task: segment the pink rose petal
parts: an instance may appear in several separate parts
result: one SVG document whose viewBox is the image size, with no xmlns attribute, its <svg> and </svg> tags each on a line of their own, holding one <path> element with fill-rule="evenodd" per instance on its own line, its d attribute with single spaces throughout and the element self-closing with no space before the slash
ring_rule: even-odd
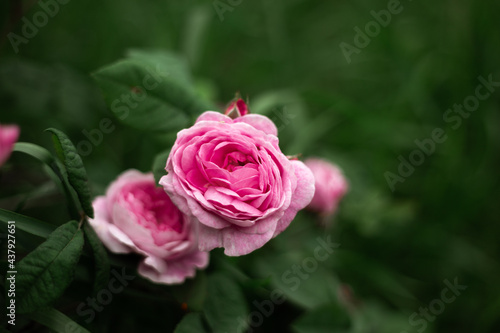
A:
<svg viewBox="0 0 500 333">
<path fill-rule="evenodd" d="M 310 169 L 305 164 L 300 161 L 291 161 L 295 169 L 295 174 L 297 178 L 297 184 L 290 205 L 279 222 L 273 237 L 275 237 L 285 229 L 287 228 L 290 223 L 295 217 L 298 211 L 306 207 L 310 202 L 315 193 L 314 177 Z"/>
</svg>

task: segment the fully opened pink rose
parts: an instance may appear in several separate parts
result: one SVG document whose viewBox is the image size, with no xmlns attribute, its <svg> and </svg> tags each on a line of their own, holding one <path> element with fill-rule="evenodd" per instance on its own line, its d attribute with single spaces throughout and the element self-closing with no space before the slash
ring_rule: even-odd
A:
<svg viewBox="0 0 500 333">
<path fill-rule="evenodd" d="M 335 211 L 339 202 L 348 190 L 348 184 L 340 169 L 335 165 L 327 161 L 316 158 L 310 158 L 305 161 L 305 164 L 310 168 L 314 175 L 315 181 L 315 195 L 307 208 L 327 216 L 332 215 Z"/>
<path fill-rule="evenodd" d="M 153 174 L 144 174 L 134 170 L 129 170 L 120 175 L 109 187 L 105 196 L 97 197 L 94 201 L 95 218 L 89 221 L 103 243 L 113 253 L 138 253 L 145 257 L 139 265 L 139 274 L 157 283 L 174 284 L 183 282 L 185 278 L 194 276 L 197 268 L 206 268 L 209 258 L 208 253 L 199 251 L 197 246 L 196 225 L 192 223 L 189 217 L 181 213 L 173 204 L 162 188 L 156 188 Z"/>
<path fill-rule="evenodd" d="M 0 125 L 0 166 L 4 164 L 10 156 L 14 145 L 18 139 L 20 131 L 18 126 L 14 125 Z"/>
<path fill-rule="evenodd" d="M 250 114 L 233 119 L 218 112 L 207 111 L 198 118 L 194 126 L 179 132 L 168 159 L 166 167 L 168 174 L 161 179 L 160 183 L 180 210 L 195 217 L 200 222 L 199 235 L 199 248 L 206 251 L 223 246 L 226 255 L 235 256 L 247 254 L 261 247 L 271 239 L 280 233 L 290 224 L 297 212 L 309 203 L 314 193 L 314 179 L 310 170 L 299 160 L 290 161 L 281 151 L 278 145 L 277 130 L 273 122 L 265 116 Z"/>
</svg>

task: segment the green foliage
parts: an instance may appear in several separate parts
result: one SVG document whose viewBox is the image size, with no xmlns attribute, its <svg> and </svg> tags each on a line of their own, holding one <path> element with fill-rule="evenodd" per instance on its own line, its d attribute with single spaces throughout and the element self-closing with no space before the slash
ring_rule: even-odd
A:
<svg viewBox="0 0 500 333">
<path fill-rule="evenodd" d="M 207 298 L 204 305 L 204 311 L 207 321 L 214 332 L 224 332 L 229 331 L 244 332 L 246 326 L 247 308 L 245 300 L 238 285 L 225 275 L 218 273 L 208 277 L 207 293 Z"/>
<path fill-rule="evenodd" d="M 41 324 L 51 329 L 51 331 L 58 333 L 89 333 L 89 331 L 84 328 L 68 317 L 62 313 L 52 308 L 44 308 L 31 313 L 29 317 Z"/>
<path fill-rule="evenodd" d="M 179 323 L 176 328 L 174 332 L 175 333 L 184 333 L 201 332 L 199 333 L 207 332 L 203 325 L 203 320 L 201 314 L 197 313 L 190 313 L 186 315 L 185 315 Z"/>
<path fill-rule="evenodd" d="M 110 264 L 109 260 L 108 255 L 101 241 L 92 227 L 86 222 L 84 222 L 83 227 L 84 237 L 86 241 L 90 246 L 92 250 L 93 259 L 94 263 L 94 274 L 93 291 L 96 295 L 100 290 L 104 289 L 108 285 L 110 277 Z"/>
<path fill-rule="evenodd" d="M 18 142 L 14 145 L 13 152 L 21 152 L 31 156 L 35 158 L 41 162 L 50 165 L 55 163 L 53 156 L 51 155 L 49 151 L 42 147 L 38 146 L 34 144 L 22 142 Z"/>
<path fill-rule="evenodd" d="M 17 228 L 33 235 L 41 237 L 46 238 L 53 232 L 54 228 L 53 226 L 49 224 L 30 217 L 15 213 L 11 211 L 5 210 L 0 208 L 0 221 L 6 224 L 10 221 L 15 221 L 16 228 Z"/>
<path fill-rule="evenodd" d="M 271 275 L 274 287 L 283 291 L 288 300 L 304 308 L 311 309 L 328 303 L 335 298 L 338 286 L 338 282 L 333 274 L 324 268 L 320 267 L 310 274 L 306 273 L 301 268 L 302 274 L 294 272 L 294 267 L 299 267 L 305 258 L 311 257 L 312 253 L 308 254 L 304 251 L 298 252 L 290 252 L 278 254 L 270 254 L 265 261 L 260 261 L 257 266 L 259 276 L 267 276 Z M 322 264 L 316 261 L 318 266 Z"/>
<path fill-rule="evenodd" d="M 93 210 L 90 190 L 88 184 L 87 174 L 81 158 L 73 144 L 64 133 L 55 129 L 51 128 L 46 130 L 53 134 L 52 137 L 57 155 L 62 163 L 64 164 L 69 182 L 72 187 L 76 192 L 82 208 L 86 215 L 92 218 L 94 214 Z"/>
<path fill-rule="evenodd" d="M 205 272 L 202 271 L 197 273 L 195 277 L 186 281 L 181 285 L 172 290 L 173 296 L 177 299 L 179 303 L 186 305 L 189 310 L 202 311 L 207 298 L 208 289 L 207 285 L 208 283 L 207 278 Z"/>
<path fill-rule="evenodd" d="M 17 308 L 19 313 L 29 313 L 41 308 L 50 304 L 59 298 L 72 281 L 75 271 L 84 243 L 83 234 L 76 221 L 71 221 L 56 229 L 38 248 L 29 254 L 18 263 L 16 280 L 17 290 L 17 294 L 16 298 L 18 302 Z"/>
<path fill-rule="evenodd" d="M 164 132 L 177 131 L 181 128 L 187 127 L 198 114 L 210 108 L 210 104 L 198 98 L 191 85 L 189 76 L 184 63 L 176 57 L 168 53 L 148 53 L 137 51 L 130 51 L 128 58 L 105 67 L 93 73 L 94 78 L 101 89 L 108 105 L 117 118 L 126 124 L 135 128 L 152 132 Z"/>
<path fill-rule="evenodd" d="M 63 192 L 67 200 L 69 212 L 74 219 L 79 219 L 81 215 L 78 207 L 81 205 L 77 197 L 78 195 L 70 183 L 66 166 L 52 156 L 49 151 L 44 148 L 31 143 L 17 142 L 14 147 L 13 151 L 22 152 L 42 162 L 47 173 Z M 82 165 L 81 164 L 81 159 L 74 149 L 75 148 L 66 148 L 74 150 L 69 155 L 74 161 L 69 163 L 73 182 L 77 185 L 81 187 L 80 190 L 83 194 L 82 199 L 89 200 L 90 194 L 84 186 L 86 185 L 86 175 Z M 63 154 L 61 145 L 57 142 L 54 143 L 59 154 Z M 91 206 L 86 208 L 90 212 L 93 214 Z M 62 160 L 65 155 L 60 155 Z M 80 162 L 76 161 L 80 158 Z M 86 203 L 87 207 L 90 203 Z"/>
</svg>

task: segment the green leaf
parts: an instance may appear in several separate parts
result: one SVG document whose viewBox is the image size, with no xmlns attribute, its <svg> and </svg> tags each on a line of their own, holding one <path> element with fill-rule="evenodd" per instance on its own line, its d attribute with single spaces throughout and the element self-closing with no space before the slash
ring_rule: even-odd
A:
<svg viewBox="0 0 500 333">
<path fill-rule="evenodd" d="M 111 110 L 120 121 L 134 128 L 150 132 L 162 132 L 177 131 L 190 125 L 196 115 L 204 111 L 211 109 L 211 105 L 197 96 L 188 79 L 184 66 L 179 66 L 179 60 L 170 55 L 148 54 L 143 52 L 133 51 L 130 58 L 112 64 L 98 70 L 92 75 L 103 92 L 104 98 Z"/>
<path fill-rule="evenodd" d="M 370 301 L 366 301 L 352 315 L 352 327 L 349 333 L 360 333 L 383 332 L 399 332 L 403 333 L 408 332 L 416 332 L 415 328 L 410 325 L 408 316 L 401 312 L 390 309 L 378 302 Z M 432 322 L 428 322 L 428 325 L 425 331 L 430 333 L 434 332 L 434 326 Z"/>
<path fill-rule="evenodd" d="M 60 297 L 73 279 L 77 263 L 81 254 L 84 242 L 83 235 L 76 221 L 71 221 L 60 226 L 49 236 L 47 240 L 38 247 L 19 262 L 17 266 L 16 284 L 17 290 L 16 296 L 18 313 L 27 313 L 32 312 L 49 304 Z"/>
<path fill-rule="evenodd" d="M 206 275 L 204 271 L 199 271 L 193 279 L 189 279 L 185 281 L 182 285 L 176 286 L 172 291 L 173 296 L 177 299 L 179 303 L 185 303 L 188 309 L 192 311 L 201 311 L 207 295 L 207 279 Z"/>
<path fill-rule="evenodd" d="M 110 270 L 110 264 L 108 255 L 101 241 L 98 237 L 94 230 L 87 221 L 85 221 L 83 227 L 85 238 L 92 249 L 93 253 L 94 267 L 94 274 L 95 272 L 93 288 L 94 294 L 97 294 L 100 290 L 105 289 L 109 282 Z"/>
<path fill-rule="evenodd" d="M 156 184 L 158 184 L 161 177 L 167 174 L 166 170 L 165 169 L 167 160 L 171 150 L 167 150 L 157 155 L 156 156 L 153 163 L 152 169 L 154 176 Z"/>
<path fill-rule="evenodd" d="M 76 192 L 83 210 L 87 216 L 93 218 L 94 214 L 93 210 L 91 196 L 88 181 L 87 174 L 81 158 L 73 144 L 65 134 L 57 129 L 50 128 L 46 130 L 51 132 L 57 154 L 67 170 L 68 178 L 70 184 Z"/>
<path fill-rule="evenodd" d="M 80 216 L 78 207 L 79 201 L 76 199 L 77 195 L 69 183 L 68 176 L 65 168 L 59 161 L 55 159 L 49 151 L 44 148 L 34 144 L 28 143 L 20 142 L 15 144 L 13 151 L 24 153 L 44 163 L 44 168 L 49 176 L 63 192 L 68 201 L 69 214 L 77 220 Z"/>
<path fill-rule="evenodd" d="M 57 333 L 91 333 L 62 313 L 53 308 L 43 308 L 29 315 L 31 319 L 47 327 L 53 331 Z"/>
<path fill-rule="evenodd" d="M 55 160 L 51 153 L 46 149 L 37 145 L 30 143 L 21 142 L 17 142 L 14 146 L 13 151 L 16 152 L 21 152 L 29 155 L 50 166 Z"/>
<path fill-rule="evenodd" d="M 182 58 L 172 53 L 159 50 L 151 50 L 147 51 L 138 49 L 129 49 L 126 54 L 127 58 L 135 59 L 144 63 L 150 68 L 159 73 L 168 73 L 168 76 L 174 77 L 176 81 L 188 89 L 192 89 L 193 84 L 188 63 Z"/>
<path fill-rule="evenodd" d="M 330 304 L 330 305 L 321 307 L 308 312 L 303 315 L 292 324 L 294 331 L 298 333 L 348 333 L 349 318 L 345 310 L 336 305 Z"/>
<path fill-rule="evenodd" d="M 190 313 L 186 315 L 185 315 L 176 327 L 174 333 L 191 333 L 195 332 L 198 333 L 202 333 L 207 332 L 203 325 L 203 321 L 202 317 L 200 313 Z"/>
<path fill-rule="evenodd" d="M 335 275 L 325 267 L 323 267 L 324 263 L 315 260 L 317 268 L 311 272 L 306 272 L 301 264 L 308 258 L 313 258 L 313 252 L 305 252 L 291 250 L 286 252 L 268 255 L 265 260 L 259 261 L 256 266 L 257 270 L 261 277 L 267 277 L 271 276 L 271 280 L 274 287 L 280 290 L 284 293 L 288 300 L 306 309 L 312 309 L 322 305 L 330 303 L 336 296 L 337 290 L 339 283 Z M 297 270 L 302 273 L 297 273 Z"/>
<path fill-rule="evenodd" d="M 62 177 L 60 177 L 61 173 L 56 162 L 56 160 L 50 152 L 46 149 L 42 147 L 35 144 L 22 142 L 18 142 L 14 145 L 13 152 L 18 152 L 26 154 L 36 159 L 44 164 L 45 170 L 49 176 L 64 193 L 65 190 Z"/>
<path fill-rule="evenodd" d="M 244 297 L 238 285 L 232 280 L 220 273 L 216 273 L 208 278 L 208 293 L 204 308 L 204 313 L 209 324 L 214 332 L 244 332 L 248 325 L 246 320 L 248 311 Z"/>
<path fill-rule="evenodd" d="M 1 221 L 7 224 L 9 220 L 10 221 L 15 221 L 15 226 L 19 229 L 36 236 L 46 238 L 54 231 L 55 227 L 45 222 L 43 222 L 33 218 L 16 213 L 6 210 L 0 208 L 0 221 Z"/>
<path fill-rule="evenodd" d="M 402 282 L 402 276 L 397 272 L 374 259 L 357 252 L 346 250 L 338 250 L 335 264 L 337 270 L 343 273 L 353 285 L 358 285 L 373 293 L 380 293 L 387 299 L 397 304 L 402 300 L 415 300 L 416 298 Z M 366 273 L 369 272 L 369 279 Z"/>
</svg>

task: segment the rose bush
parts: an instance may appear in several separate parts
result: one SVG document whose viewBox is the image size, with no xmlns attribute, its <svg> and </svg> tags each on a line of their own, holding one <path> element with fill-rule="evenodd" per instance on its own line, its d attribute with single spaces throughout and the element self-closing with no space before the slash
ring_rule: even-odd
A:
<svg viewBox="0 0 500 333">
<path fill-rule="evenodd" d="M 299 210 L 307 206 L 314 194 L 314 179 L 310 170 L 299 160 L 289 160 L 281 151 L 278 144 L 277 129 L 273 122 L 265 116 L 254 114 L 248 114 L 234 119 L 217 112 L 207 111 L 200 116 L 192 127 L 179 132 L 166 164 L 167 175 L 160 180 L 166 191 L 182 212 L 191 215 L 199 221 L 199 250 L 207 251 L 217 247 L 224 247 L 226 255 L 235 256 L 247 254 L 259 248 L 286 228 Z"/>
<path fill-rule="evenodd" d="M 344 196 L 348 189 L 348 184 L 341 170 L 335 165 L 325 160 L 317 158 L 308 158 L 305 162 L 314 175 L 315 183 L 315 193 L 311 202 L 308 206 L 308 209 L 315 211 L 323 215 L 328 216 L 332 215 L 335 211 L 341 198 Z"/>
<path fill-rule="evenodd" d="M 14 125 L 0 125 L 0 166 L 4 164 L 9 157 L 12 151 L 14 145 L 18 139 L 20 131 L 18 126 Z"/>
<path fill-rule="evenodd" d="M 154 282 L 169 284 L 182 283 L 186 277 L 194 277 L 196 268 L 206 268 L 209 258 L 208 253 L 199 251 L 197 245 L 196 225 L 191 222 L 190 217 L 183 214 L 176 208 L 162 188 L 156 187 L 153 174 L 143 174 L 135 170 L 129 170 L 120 175 L 108 188 L 105 196 L 99 196 L 94 201 L 95 218 L 88 220 L 99 237 L 110 251 L 116 253 L 130 253 L 134 252 L 145 256 L 138 268 L 139 274 Z"/>
</svg>

